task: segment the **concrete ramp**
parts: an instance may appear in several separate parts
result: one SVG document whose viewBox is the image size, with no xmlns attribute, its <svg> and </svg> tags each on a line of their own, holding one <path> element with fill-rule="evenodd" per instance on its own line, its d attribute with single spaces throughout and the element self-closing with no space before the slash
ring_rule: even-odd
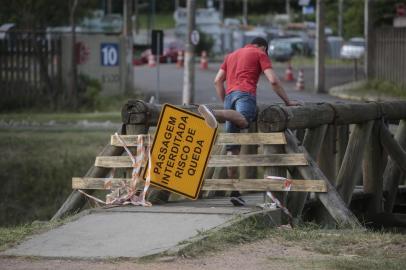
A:
<svg viewBox="0 0 406 270">
<path fill-rule="evenodd" d="M 122 258 L 135 258 L 155 254 L 176 248 L 179 242 L 195 237 L 202 231 L 206 231 L 231 225 L 237 217 L 245 217 L 265 212 L 254 205 L 262 202 L 262 195 L 252 195 L 245 197 L 248 207 L 233 207 L 227 198 L 170 203 L 160 206 L 153 206 L 149 208 L 139 207 L 121 207 L 106 209 L 94 209 L 74 220 L 53 230 L 34 236 L 17 246 L 2 253 L 2 255 L 25 256 L 36 256 L 52 258 L 72 258 L 95 259 Z M 280 210 L 272 210 L 270 213 L 275 223 L 280 223 Z"/>
</svg>

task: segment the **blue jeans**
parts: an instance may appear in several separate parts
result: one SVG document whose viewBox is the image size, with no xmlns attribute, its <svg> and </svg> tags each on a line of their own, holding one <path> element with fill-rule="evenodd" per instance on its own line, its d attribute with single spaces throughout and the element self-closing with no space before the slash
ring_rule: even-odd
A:
<svg viewBox="0 0 406 270">
<path fill-rule="evenodd" d="M 243 91 L 235 90 L 237 91 L 233 91 L 225 96 L 224 109 L 230 109 L 235 110 L 243 115 L 246 119 L 249 125 L 256 119 L 257 110 L 256 103 L 256 96 L 253 95 L 247 92 Z M 228 121 L 226 123 L 226 133 L 239 133 L 241 129 L 232 123 Z M 227 151 L 231 151 L 233 149 L 240 147 L 237 145 L 228 145 L 226 148 Z"/>
</svg>

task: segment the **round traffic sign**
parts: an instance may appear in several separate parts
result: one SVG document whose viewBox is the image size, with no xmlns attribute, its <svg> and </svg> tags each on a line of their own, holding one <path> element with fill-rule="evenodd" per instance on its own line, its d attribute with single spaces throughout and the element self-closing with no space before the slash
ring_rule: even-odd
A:
<svg viewBox="0 0 406 270">
<path fill-rule="evenodd" d="M 191 33 L 190 38 L 191 43 L 196 46 L 199 42 L 200 38 L 200 35 L 198 31 L 197 30 L 193 30 Z"/>
</svg>

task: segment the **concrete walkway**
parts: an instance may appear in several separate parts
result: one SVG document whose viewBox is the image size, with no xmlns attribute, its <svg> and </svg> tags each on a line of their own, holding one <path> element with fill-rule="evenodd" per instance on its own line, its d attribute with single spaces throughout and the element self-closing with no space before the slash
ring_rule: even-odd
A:
<svg viewBox="0 0 406 270">
<path fill-rule="evenodd" d="M 74 258 L 89 259 L 136 258 L 168 251 L 175 251 L 180 248 L 179 243 L 192 238 L 200 236 L 202 232 L 218 229 L 232 224 L 245 217 L 264 214 L 263 209 L 254 206 L 262 202 L 263 196 L 259 194 L 244 197 L 247 202 L 247 207 L 233 207 L 227 198 L 209 199 L 171 203 L 160 206 L 153 206 L 149 208 L 139 207 L 121 207 L 106 209 L 95 209 L 81 215 L 73 221 L 54 229 L 38 235 L 33 236 L 19 245 L 0 254 L 10 256 L 35 256 L 50 258 L 65 258 L 70 259 Z M 277 210 L 268 210 L 271 221 L 279 226 L 281 212 Z"/>
</svg>

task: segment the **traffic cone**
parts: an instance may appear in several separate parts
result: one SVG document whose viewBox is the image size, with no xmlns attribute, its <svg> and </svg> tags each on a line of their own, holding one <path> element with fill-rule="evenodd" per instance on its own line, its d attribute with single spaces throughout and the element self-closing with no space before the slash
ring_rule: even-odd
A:
<svg viewBox="0 0 406 270">
<path fill-rule="evenodd" d="M 153 54 L 150 54 L 148 57 L 148 66 L 150 67 L 154 67 L 156 66 L 155 57 Z"/>
<path fill-rule="evenodd" d="M 299 70 L 298 79 L 296 85 L 296 90 L 301 91 L 303 91 L 305 88 L 304 80 L 304 76 L 303 69 L 301 69 Z"/>
<path fill-rule="evenodd" d="M 183 59 L 183 51 L 179 50 L 178 53 L 177 58 L 177 62 L 176 64 L 177 68 L 182 68 L 184 63 L 182 62 L 184 62 Z"/>
<path fill-rule="evenodd" d="M 285 75 L 284 80 L 287 81 L 292 81 L 296 80 L 294 79 L 292 67 L 290 61 L 288 62 L 288 66 L 285 72 Z"/>
<path fill-rule="evenodd" d="M 208 62 L 207 53 L 206 51 L 202 51 L 201 53 L 200 64 L 200 68 L 204 70 L 207 70 L 208 68 Z"/>
</svg>

